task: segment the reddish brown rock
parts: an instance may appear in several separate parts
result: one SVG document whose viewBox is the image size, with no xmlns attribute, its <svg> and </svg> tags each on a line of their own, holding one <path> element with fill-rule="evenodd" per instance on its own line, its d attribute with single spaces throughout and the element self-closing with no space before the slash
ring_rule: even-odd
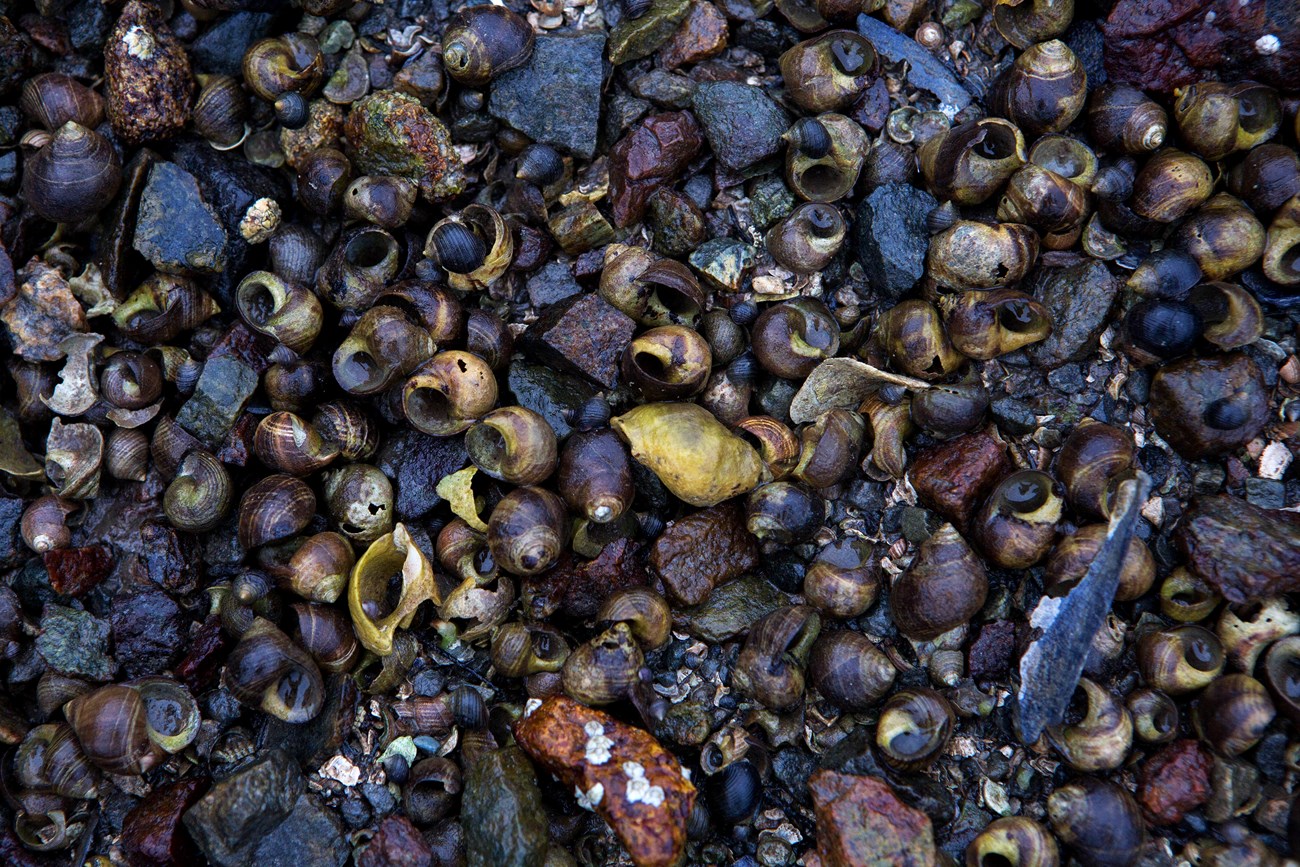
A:
<svg viewBox="0 0 1300 867">
<path fill-rule="evenodd" d="M 213 614 L 192 635 L 187 643 L 188 653 L 175 667 L 175 676 L 195 693 L 201 692 L 214 685 L 218 671 L 233 643 L 221 626 L 220 619 Z"/>
<path fill-rule="evenodd" d="M 810 777 L 808 783 L 817 823 L 818 854 L 825 867 L 932 867 L 937 861 L 931 822 L 928 816 L 902 802 L 886 782 L 876 777 L 844 774 L 829 770 L 819 770 Z"/>
<path fill-rule="evenodd" d="M 57 549 L 43 553 L 43 562 L 54 590 L 61 595 L 79 596 L 94 588 L 110 574 L 114 561 L 109 549 L 101 544 L 84 547 Z"/>
<path fill-rule="evenodd" d="M 201 855 L 181 822 L 182 815 L 205 794 L 211 782 L 205 777 L 189 777 L 156 789 L 128 813 L 123 820 L 120 843 L 127 862 L 134 867 L 184 867 L 202 862 Z"/>
<path fill-rule="evenodd" d="M 1195 740 L 1184 739 L 1172 743 L 1141 765 L 1137 794 L 1137 798 L 1149 822 L 1160 825 L 1171 825 L 1180 822 L 1186 814 L 1205 803 L 1209 799 L 1210 785 L 1209 776 L 1212 760 Z"/>
<path fill-rule="evenodd" d="M 416 827 L 405 816 L 391 815 L 381 823 L 369 843 L 357 858 L 357 867 L 427 867 L 431 862 L 432 850 Z"/>
<path fill-rule="evenodd" d="M 706 0 L 697 0 L 691 6 L 686 19 L 659 52 L 659 59 L 664 67 L 671 70 L 685 65 L 697 63 L 720 54 L 726 48 L 728 37 L 728 26 L 726 18 L 716 6 Z"/>
<path fill-rule="evenodd" d="M 106 110 L 113 129 L 126 144 L 134 145 L 147 141 L 169 138 L 183 130 L 189 118 L 196 89 L 185 48 L 173 34 L 155 5 L 141 0 L 131 0 L 125 6 L 105 44 L 104 54 Z"/>
<path fill-rule="evenodd" d="M 1209 583 L 1230 602 L 1242 603 L 1274 597 L 1300 588 L 1300 514 L 1259 508 L 1240 498 L 1227 495 L 1196 498 L 1179 524 L 1174 537 L 1190 569 Z"/>
<path fill-rule="evenodd" d="M 976 680 L 988 680 L 1005 676 L 1010 670 L 1016 648 L 1016 628 L 1014 623 L 1003 620 L 985 624 L 968 652 L 968 665 L 971 677 Z"/>
<path fill-rule="evenodd" d="M 649 584 L 649 576 L 635 542 L 624 537 L 606 545 L 594 560 L 580 560 L 567 553 L 555 567 L 543 574 L 524 580 L 523 594 L 530 616 L 541 621 L 557 611 L 578 621 L 592 618 L 605 598 L 617 590 Z"/>
<path fill-rule="evenodd" d="M 611 215 L 616 225 L 622 227 L 638 222 L 643 216 L 648 199 L 655 189 L 676 178 L 699 153 L 704 143 L 703 134 L 699 124 L 688 111 L 676 111 L 649 116 L 638 123 L 610 150 L 609 162 Z"/>
<path fill-rule="evenodd" d="M 921 503 L 942 515 L 964 532 L 987 491 L 1011 469 L 1003 443 L 986 430 L 967 434 L 929 448 L 919 453 L 913 460 L 909 475 Z"/>
<path fill-rule="evenodd" d="M 649 734 L 563 696 L 550 698 L 515 724 L 515 739 L 532 760 L 557 777 L 566 788 L 572 787 L 580 804 L 595 810 L 612 828 L 638 867 L 674 867 L 682 857 L 686 840 L 686 826 L 697 792 L 684 775 L 678 761 Z"/>
<path fill-rule="evenodd" d="M 618 382 L 619 359 L 637 327 L 633 320 L 594 293 L 570 297 L 550 306 L 528 329 L 523 340 L 525 347 L 543 362 L 586 378 L 603 388 L 613 388 Z"/>
<path fill-rule="evenodd" d="M 738 577 L 756 567 L 759 561 L 759 550 L 756 540 L 746 529 L 744 513 L 738 501 L 730 501 L 692 514 L 670 523 L 654 543 L 650 555 L 650 565 L 663 581 L 669 596 L 678 603 L 689 606 L 698 605 L 706 599 L 714 587 Z"/>
<path fill-rule="evenodd" d="M 83 309 L 73 294 L 61 272 L 34 259 L 20 272 L 21 285 L 18 291 L 0 310 L 0 320 L 6 325 L 11 337 L 14 353 L 28 360 L 41 361 L 55 361 L 63 357 L 64 353 L 60 346 L 66 337 L 86 329 L 87 324 Z"/>
<path fill-rule="evenodd" d="M 1238 449 L 1260 434 L 1267 422 L 1270 397 L 1261 372 L 1253 360 L 1240 352 L 1213 356 L 1193 356 L 1164 365 L 1153 377 L 1146 410 L 1158 433 L 1184 458 L 1194 459 L 1218 455 Z M 1229 429 L 1218 429 L 1204 421 L 1219 401 L 1230 398 L 1235 407 L 1244 413 L 1244 422 Z"/>
</svg>

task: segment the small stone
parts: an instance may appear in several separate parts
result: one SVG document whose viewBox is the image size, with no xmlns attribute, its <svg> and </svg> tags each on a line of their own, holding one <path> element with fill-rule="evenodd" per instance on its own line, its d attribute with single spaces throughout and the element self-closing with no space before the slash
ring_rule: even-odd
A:
<svg viewBox="0 0 1300 867">
<path fill-rule="evenodd" d="M 548 308 L 528 329 L 523 338 L 524 346 L 542 361 L 556 366 L 563 370 L 584 376 L 602 388 L 613 388 L 619 380 L 619 361 L 637 326 L 632 319 L 594 293 L 565 300 Z"/>
<path fill-rule="evenodd" d="M 570 266 L 566 262 L 550 262 L 530 276 L 527 282 L 527 290 L 532 304 L 536 307 L 541 308 L 581 293 L 582 289 L 573 276 Z"/>
<path fill-rule="evenodd" d="M 1072 395 L 1083 391 L 1085 387 L 1085 382 L 1079 365 L 1068 363 L 1049 372 L 1047 378 L 1050 386 L 1063 393 Z"/>
<path fill-rule="evenodd" d="M 1284 484 L 1281 480 L 1251 477 L 1245 480 L 1245 498 L 1250 504 L 1267 509 L 1281 509 L 1286 505 L 1285 500 L 1286 490 Z"/>
<path fill-rule="evenodd" d="M 652 246 L 655 251 L 670 257 L 686 256 L 708 238 L 708 227 L 704 214 L 691 198 L 669 187 L 659 186 L 651 195 L 648 201 L 646 218 L 654 233 Z"/>
<path fill-rule="evenodd" d="M 990 406 L 991 412 L 1000 429 L 1013 436 L 1023 436 L 1033 432 L 1038 426 L 1036 418 L 1031 408 L 1024 402 L 1014 398 L 1004 397 L 993 401 Z"/>
<path fill-rule="evenodd" d="M 126 144 L 136 145 L 146 141 L 170 138 L 183 130 L 189 119 L 195 92 L 195 84 L 186 50 L 169 28 L 157 6 L 142 0 L 130 0 L 123 9 L 104 47 L 106 112 L 113 129 Z M 178 221 L 173 227 L 184 225 Z"/>
<path fill-rule="evenodd" d="M 514 734 L 522 749 L 545 770 L 557 776 L 564 787 L 577 793 L 579 804 L 594 810 L 610 825 L 637 867 L 671 867 L 680 861 L 686 844 L 686 824 L 697 794 L 677 760 L 647 733 L 563 696 L 550 698 L 515 724 Z"/>
<path fill-rule="evenodd" d="M 52 586 L 56 593 L 67 596 L 80 596 L 94 588 L 108 576 L 113 566 L 113 557 L 109 547 L 102 545 L 93 545 L 84 547 L 55 549 L 44 553 L 42 558 Z"/>
<path fill-rule="evenodd" d="M 357 859 L 357 867 L 427 867 L 432 861 L 432 851 L 417 828 L 405 816 L 393 815 L 384 820 Z"/>
<path fill-rule="evenodd" d="M 1079 265 L 1046 271 L 1033 288 L 1032 295 L 1047 307 L 1053 327 L 1052 333 L 1043 341 L 1030 347 L 1030 352 L 1038 366 L 1051 369 L 1070 361 L 1080 361 L 1096 351 L 1099 338 L 1106 326 L 1110 310 L 1120 290 L 1121 282 L 1110 273 L 1105 263 L 1094 259 L 1089 259 Z"/>
<path fill-rule="evenodd" d="M 126 676 L 130 678 L 161 674 L 170 669 L 182 652 L 194 646 L 187 641 L 188 619 L 182 615 L 180 608 L 171 596 L 161 590 L 146 585 L 129 592 L 121 591 L 113 597 L 110 613 L 114 648 Z"/>
<path fill-rule="evenodd" d="M 1258 436 L 1268 421 L 1269 390 L 1256 363 L 1241 352 L 1213 356 L 1193 356 L 1169 363 L 1160 369 L 1153 378 L 1147 411 L 1158 433 L 1183 457 L 1193 459 L 1218 455 L 1239 448 Z M 1214 401 L 1230 396 L 1246 418 L 1243 424 L 1224 431 L 1211 426 L 1204 420 Z"/>
<path fill-rule="evenodd" d="M 84 311 L 61 272 L 46 265 L 38 259 L 33 259 L 19 274 L 20 285 L 17 292 L 0 309 L 0 319 L 8 329 L 15 354 L 32 361 L 56 361 L 64 356 L 63 341 L 71 335 L 84 331 L 87 325 Z"/>
<path fill-rule="evenodd" d="M 923 275 L 930 234 L 927 224 L 927 216 L 939 203 L 928 193 L 908 184 L 890 183 L 879 187 L 863 200 L 858 209 L 856 220 L 856 251 L 872 287 L 889 299 L 897 299 L 910 290 Z"/>
<path fill-rule="evenodd" d="M 251 862 L 254 852 L 295 808 L 306 787 L 303 775 L 286 755 L 272 750 L 265 758 L 251 764 L 218 783 L 182 816 L 185 826 L 203 854 L 218 867 L 240 867 Z"/>
<path fill-rule="evenodd" d="M 270 35 L 274 17 L 272 13 L 240 11 L 221 15 L 202 31 L 192 44 L 190 51 L 191 60 L 200 72 L 224 74 L 239 77 L 242 73 L 242 63 L 244 55 L 253 42 Z"/>
<path fill-rule="evenodd" d="M 903 536 L 908 542 L 918 545 L 926 540 L 937 527 L 937 522 L 931 518 L 931 514 L 924 509 L 913 507 L 908 507 L 903 510 L 901 526 Z"/>
<path fill-rule="evenodd" d="M 606 38 L 602 32 L 585 31 L 571 34 L 542 34 L 537 36 L 532 57 L 525 66 L 506 72 L 493 82 L 487 110 L 491 115 L 537 142 L 546 143 L 588 160 L 594 155 L 601 110 L 601 96 L 606 68 L 604 53 Z"/>
<path fill-rule="evenodd" d="M 257 844 L 251 862 L 259 867 L 342 867 L 351 857 L 351 849 L 344 837 L 341 823 L 334 810 L 326 809 L 314 795 L 304 793 L 298 797 L 291 813 Z"/>
<path fill-rule="evenodd" d="M 253 368 L 230 355 L 209 359 L 205 364 L 193 394 L 177 413 L 176 422 L 198 439 L 211 447 L 217 447 L 234 425 L 258 386 L 259 376 Z"/>
<path fill-rule="evenodd" d="M 904 804 L 884 780 L 875 777 L 845 774 L 830 770 L 818 770 L 808 779 L 817 821 L 818 853 L 826 867 L 861 867 L 867 865 L 892 865 L 896 867 L 933 867 L 937 862 L 931 820 L 926 814 Z"/>
<path fill-rule="evenodd" d="M 507 376 L 507 387 L 515 403 L 541 414 L 562 441 L 574 430 L 570 423 L 571 415 L 596 393 L 591 385 L 584 379 L 556 370 L 548 365 L 531 363 L 517 356 L 511 363 Z"/>
<path fill-rule="evenodd" d="M 228 650 L 235 644 L 223 628 L 218 615 L 212 615 L 191 634 L 185 644 L 187 652 L 174 669 L 176 678 L 197 694 L 212 687 Z"/>
<path fill-rule="evenodd" d="M 8 17 L 1 17 L 0 22 L 0 95 L 7 96 L 15 92 L 30 76 L 39 61 L 37 50 L 30 37 L 11 22 Z"/>
<path fill-rule="evenodd" d="M 745 277 L 755 264 L 756 252 L 752 246 L 731 238 L 713 238 L 698 247 L 690 256 L 688 261 L 703 277 L 706 283 L 719 291 L 738 292 L 743 286 Z"/>
<path fill-rule="evenodd" d="M 40 633 L 35 639 L 36 650 L 52 670 L 62 674 L 80 676 L 99 681 L 106 681 L 112 678 L 113 666 L 108 654 L 110 629 L 109 624 L 87 612 L 54 604 L 44 605 L 40 625 Z"/>
<path fill-rule="evenodd" d="M 575 202 L 552 216 L 547 220 L 547 227 L 563 251 L 572 256 L 578 256 L 595 248 L 611 243 L 615 238 L 614 229 L 595 205 L 587 200 Z"/>
<path fill-rule="evenodd" d="M 610 62 L 616 65 L 646 57 L 653 53 L 673 35 L 690 10 L 690 0 L 653 0 L 648 10 L 639 17 L 626 16 L 610 32 L 608 49 Z"/>
<path fill-rule="evenodd" d="M 690 108 L 696 85 L 695 81 L 683 75 L 677 74 L 661 69 L 653 69 L 632 79 L 628 84 L 635 95 L 662 107 L 674 109 Z"/>
<path fill-rule="evenodd" d="M 712 3 L 707 0 L 694 0 L 685 20 L 665 45 L 660 49 L 659 60 L 666 69 L 672 69 L 706 60 L 719 54 L 726 49 L 728 38 L 728 24 L 725 15 Z"/>
<path fill-rule="evenodd" d="M 1183 739 L 1170 744 L 1158 753 L 1141 764 L 1137 798 L 1148 820 L 1157 825 L 1172 825 L 1182 821 L 1184 815 L 1208 801 L 1210 790 L 1209 773 L 1213 763 L 1211 759 L 1195 740 Z"/>
<path fill-rule="evenodd" d="M 415 98 L 390 90 L 376 92 L 352 104 L 345 127 L 350 154 L 357 174 L 396 175 L 408 178 L 419 185 L 421 194 L 427 201 L 436 203 L 460 194 L 467 182 L 466 170 L 455 150 L 446 126 Z"/>
<path fill-rule="evenodd" d="M 702 604 L 717 585 L 730 581 L 754 569 L 760 563 L 757 541 L 747 530 L 743 511 L 739 503 L 733 501 L 701 510 L 669 523 L 652 545 L 649 560 L 651 566 L 664 582 L 667 593 L 676 602 L 689 606 Z"/>
<path fill-rule="evenodd" d="M 795 203 L 794 197 L 786 184 L 779 176 L 768 175 L 751 181 L 747 191 L 750 201 L 750 214 L 756 227 L 766 230 L 790 213 Z"/>
<path fill-rule="evenodd" d="M 738 171 L 746 169 L 758 162 L 777 155 L 782 149 L 781 137 L 791 125 L 789 115 L 766 95 L 760 87 L 732 82 L 707 82 L 700 85 L 693 100 L 694 112 L 716 157 L 725 167 Z"/>
<path fill-rule="evenodd" d="M 192 776 L 159 787 L 151 792 L 126 814 L 122 822 L 120 844 L 130 867 L 186 867 L 198 862 L 201 856 L 188 834 L 181 825 L 182 814 L 206 792 L 212 781 L 202 776 Z"/>
<path fill-rule="evenodd" d="M 1272 598 L 1300 588 L 1300 514 L 1284 511 L 1263 509 L 1232 495 L 1197 497 L 1179 523 L 1174 537 L 1190 569 L 1209 583 L 1230 602 L 1243 603 Z"/>
<path fill-rule="evenodd" d="M 460 819 L 465 838 L 465 856 L 468 867 L 496 867 L 501 864 L 516 867 L 532 867 L 543 864 L 549 843 L 545 813 L 535 772 L 525 753 L 516 745 L 486 753 L 465 772 Z"/>
<path fill-rule="evenodd" d="M 716 586 L 703 603 L 694 608 L 679 613 L 683 627 L 689 634 L 711 644 L 729 640 L 748 631 L 753 623 L 780 607 L 789 604 L 789 598 L 765 579 L 751 575 Z"/>
<path fill-rule="evenodd" d="M 642 219 L 649 196 L 659 187 L 674 180 L 701 151 L 704 142 L 700 126 L 689 112 L 682 111 L 651 115 L 640 122 L 612 148 L 609 158 L 611 215 L 616 226 L 624 227 Z"/>
<path fill-rule="evenodd" d="M 227 235 L 215 211 L 204 199 L 194 176 L 174 163 L 158 161 L 151 169 L 141 198 L 133 246 L 160 271 L 176 274 L 190 273 L 218 274 L 225 268 Z"/>
<path fill-rule="evenodd" d="M 431 481 L 441 479 L 469 465 L 469 459 L 463 437 L 434 437 L 406 427 L 385 437 L 383 444 L 375 459 L 375 464 L 393 483 L 395 490 L 394 506 L 397 519 L 404 521 L 416 520 L 425 516 L 437 506 L 441 499 Z"/>
<path fill-rule="evenodd" d="M 909 474 L 920 502 L 950 520 L 960 529 L 967 527 L 987 491 L 1011 469 L 1005 453 L 1005 446 L 990 433 L 982 431 L 967 434 L 924 450 L 914 457 Z"/>
<path fill-rule="evenodd" d="M 1016 626 L 1012 621 L 999 620 L 984 625 L 968 651 L 968 666 L 971 677 L 976 680 L 994 680 L 1004 677 L 1010 670 L 1016 648 Z"/>
</svg>

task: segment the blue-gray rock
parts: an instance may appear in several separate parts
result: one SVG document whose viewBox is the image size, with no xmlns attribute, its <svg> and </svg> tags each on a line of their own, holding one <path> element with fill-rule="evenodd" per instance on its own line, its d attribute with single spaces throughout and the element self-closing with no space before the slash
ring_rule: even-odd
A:
<svg viewBox="0 0 1300 867">
<path fill-rule="evenodd" d="M 569 420 L 569 413 L 575 412 L 596 393 L 594 388 L 584 380 L 561 372 L 546 365 L 515 359 L 511 364 L 507 378 L 507 387 L 516 404 L 542 414 L 560 439 L 567 437 L 573 430 Z"/>
<path fill-rule="evenodd" d="M 129 678 L 162 674 L 174 664 L 185 650 L 189 620 L 182 616 L 180 608 L 169 594 L 160 589 L 146 586 L 132 592 L 121 591 L 114 596 L 111 604 L 110 619 L 115 652 L 123 667 L 123 674 Z"/>
<path fill-rule="evenodd" d="M 1048 308 L 1053 332 L 1043 341 L 1032 346 L 1030 352 L 1036 364 L 1048 369 L 1085 358 L 1096 348 L 1097 342 L 1107 323 L 1109 312 L 1120 290 L 1120 281 L 1112 275 L 1104 262 L 1091 259 L 1075 266 L 1041 272 L 1031 293 Z"/>
<path fill-rule="evenodd" d="M 939 203 L 929 193 L 907 184 L 889 183 L 879 187 L 863 200 L 858 209 L 855 222 L 857 254 L 872 287 L 890 299 L 897 299 L 910 290 L 923 275 L 930 234 L 927 225 L 927 215 Z"/>
<path fill-rule="evenodd" d="M 233 426 L 257 387 L 259 379 L 257 371 L 234 356 L 219 356 L 206 362 L 193 394 L 177 413 L 176 420 L 184 429 L 215 450 Z"/>
<path fill-rule="evenodd" d="M 30 556 L 30 552 L 21 538 L 20 531 L 21 515 L 25 509 L 23 500 L 18 497 L 2 496 L 0 500 L 0 568 L 10 568 L 18 565 Z"/>
<path fill-rule="evenodd" d="M 190 58 L 196 70 L 200 72 L 224 74 L 239 77 L 242 73 L 242 61 L 247 48 L 254 42 L 270 34 L 274 17 L 271 13 L 242 11 L 222 16 L 214 22 L 195 39 L 190 50 Z"/>
<path fill-rule="evenodd" d="M 754 248 L 738 240 L 729 238 L 713 238 L 698 247 L 689 257 L 689 262 L 701 275 L 707 284 L 720 291 L 737 293 L 742 287 L 745 277 L 754 266 L 756 257 Z"/>
<path fill-rule="evenodd" d="M 112 677 L 113 670 L 108 654 L 109 624 L 87 612 L 51 603 L 44 607 L 40 623 L 40 632 L 35 641 L 36 650 L 52 670 L 65 675 L 79 676 L 104 682 Z"/>
<path fill-rule="evenodd" d="M 969 105 L 972 100 L 971 94 L 965 89 L 954 74 L 933 54 L 924 48 L 914 39 L 907 36 L 885 22 L 866 15 L 858 15 L 858 32 L 868 39 L 881 57 L 894 64 L 904 60 L 908 62 L 908 80 L 909 84 L 929 91 L 939 98 L 941 104 L 955 112 Z"/>
<path fill-rule="evenodd" d="M 215 211 L 204 199 L 195 177 L 174 163 L 158 162 L 151 168 L 141 199 L 133 243 L 134 248 L 159 270 L 168 273 L 218 274 L 225 268 L 227 235 Z"/>
<path fill-rule="evenodd" d="M 778 154 L 782 147 L 781 137 L 791 124 L 789 115 L 759 87 L 732 82 L 705 82 L 698 87 L 693 98 L 694 114 L 704 129 L 706 137 L 717 159 L 728 168 L 739 171 Z"/>
<path fill-rule="evenodd" d="M 1037 419 L 1030 407 L 1022 401 L 1009 397 L 1005 397 L 993 401 L 990 406 L 991 413 L 998 424 L 1001 430 L 1013 436 L 1022 436 L 1030 433 L 1037 428 Z"/>
<path fill-rule="evenodd" d="M 582 289 L 574 277 L 570 266 L 563 262 L 553 262 L 546 265 L 527 279 L 527 290 L 533 306 L 540 308 L 580 293 Z"/>
<path fill-rule="evenodd" d="M 406 427 L 387 437 L 374 463 L 393 481 L 396 490 L 394 506 L 398 520 L 409 521 L 417 519 L 429 513 L 442 499 L 434 490 L 438 480 L 467 466 L 470 460 L 462 437 L 433 437 Z"/>
<path fill-rule="evenodd" d="M 600 116 L 601 93 L 605 74 L 605 35 L 597 32 L 538 35 L 530 63 L 502 75 L 493 82 L 488 108 L 491 115 L 538 142 L 549 144 L 589 160 L 594 152 Z"/>
<path fill-rule="evenodd" d="M 316 796 L 304 793 L 298 797 L 291 813 L 257 844 L 251 863 L 263 867 L 341 867 L 349 860 L 352 850 L 344 835 L 344 830 L 335 812 L 323 807 Z"/>
<path fill-rule="evenodd" d="M 265 757 L 217 783 L 181 819 L 199 848 L 216 867 L 242 867 L 253 862 L 253 854 L 296 808 L 305 788 L 305 781 L 301 772 L 290 758 L 278 750 L 272 750 Z M 298 864 L 311 863 L 299 860 Z"/>
</svg>

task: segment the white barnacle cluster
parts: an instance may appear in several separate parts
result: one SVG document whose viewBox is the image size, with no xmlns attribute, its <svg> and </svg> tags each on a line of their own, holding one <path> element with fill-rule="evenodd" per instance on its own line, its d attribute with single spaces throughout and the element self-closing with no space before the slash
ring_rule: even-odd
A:
<svg viewBox="0 0 1300 867">
<path fill-rule="evenodd" d="M 528 717 L 539 708 L 542 706 L 542 700 L 535 698 L 529 698 L 526 702 L 524 708 L 524 717 Z"/>
<path fill-rule="evenodd" d="M 629 761 L 623 763 L 622 768 L 628 779 L 626 786 L 626 798 L 629 803 L 644 803 L 652 807 L 662 806 L 664 799 L 664 790 L 659 786 L 651 785 L 645 774 L 643 766 L 636 762 Z"/>
<path fill-rule="evenodd" d="M 129 55 L 138 59 L 147 60 L 153 55 L 155 46 L 154 38 L 146 29 L 139 25 L 132 25 L 122 37 Z"/>
<path fill-rule="evenodd" d="M 585 747 L 585 758 L 591 764 L 600 765 L 610 760 L 610 749 L 613 745 L 613 741 L 604 735 L 604 727 L 599 722 L 589 721 L 584 726 L 584 731 L 588 737 Z"/>
<path fill-rule="evenodd" d="M 578 806 L 589 811 L 593 811 L 603 798 L 604 788 L 602 784 L 597 781 L 585 794 L 580 787 L 575 786 L 575 796 Z"/>
</svg>

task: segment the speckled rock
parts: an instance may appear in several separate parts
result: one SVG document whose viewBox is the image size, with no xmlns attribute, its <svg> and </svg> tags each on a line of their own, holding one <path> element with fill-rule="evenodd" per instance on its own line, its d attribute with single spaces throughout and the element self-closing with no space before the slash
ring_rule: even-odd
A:
<svg viewBox="0 0 1300 867">
<path fill-rule="evenodd" d="M 210 358 L 203 369 L 193 395 L 177 412 L 176 421 L 197 438 L 212 447 L 217 446 L 233 426 L 257 387 L 259 379 L 257 372 L 250 366 L 231 356 Z"/>
<path fill-rule="evenodd" d="M 195 85 L 186 50 L 169 28 L 157 6 L 143 0 L 128 0 L 105 44 L 104 61 L 106 112 L 113 129 L 124 143 L 131 145 L 172 137 L 183 130 L 189 119 L 195 93 Z"/>
<path fill-rule="evenodd" d="M 1075 266 L 1047 271 L 1038 279 L 1033 290 L 1034 297 L 1047 307 L 1053 324 L 1052 333 L 1043 341 L 1033 346 L 1029 351 L 1038 365 L 1045 368 L 1054 368 L 1067 362 L 1081 360 L 1096 350 L 1098 339 L 1105 328 L 1109 312 L 1120 289 L 1120 281 L 1110 273 L 1104 262 L 1089 259 Z"/>
<path fill-rule="evenodd" d="M 176 274 L 190 273 L 217 274 L 225 268 L 227 235 L 214 209 L 205 201 L 194 177 L 174 163 L 158 162 L 151 169 L 142 195 L 133 243 L 134 247 L 160 271 Z"/>
<path fill-rule="evenodd" d="M 715 643 L 725 641 L 747 632 L 753 623 L 791 601 L 768 581 L 757 576 L 746 576 L 715 587 L 704 602 L 693 609 L 677 612 L 683 626 L 688 633 L 706 642 Z"/>
<path fill-rule="evenodd" d="M 7 328 L 15 354 L 34 361 L 55 361 L 63 357 L 62 343 L 69 335 L 86 330 L 85 312 L 60 271 L 34 259 L 18 275 L 21 282 L 16 294 L 0 308 L 0 319 Z"/>
<path fill-rule="evenodd" d="M 594 155 L 601 108 L 601 96 L 606 66 L 604 58 L 606 38 L 603 33 L 586 31 L 578 34 L 545 33 L 537 36 L 533 54 L 528 64 L 505 73 L 493 82 L 488 108 L 491 115 L 538 142 L 546 143 L 587 159 Z"/>
<path fill-rule="evenodd" d="M 625 16 L 610 32 L 608 50 L 610 62 L 616 65 L 646 57 L 653 53 L 673 35 L 690 10 L 690 0 L 654 0 L 647 11 L 638 17 Z"/>
<path fill-rule="evenodd" d="M 708 598 L 714 587 L 738 577 L 755 568 L 759 562 L 759 552 L 756 538 L 746 530 L 743 509 L 734 501 L 698 511 L 670 523 L 652 545 L 649 561 L 651 566 L 661 578 L 670 597 L 682 605 L 698 605 Z"/>
<path fill-rule="evenodd" d="M 159 674 L 166 672 L 188 646 L 188 619 L 182 616 L 180 609 L 171 596 L 161 590 L 147 587 L 134 588 L 135 592 L 120 592 L 113 597 L 110 616 L 115 651 L 122 664 L 124 675 L 130 678 Z"/>
<path fill-rule="evenodd" d="M 251 863 L 260 867 L 342 867 L 350 860 L 351 848 L 343 834 L 343 829 L 336 811 L 326 808 L 315 795 L 304 793 L 295 801 L 291 813 L 256 844 Z"/>
<path fill-rule="evenodd" d="M 374 463 L 393 481 L 395 492 L 394 506 L 397 518 L 404 521 L 416 520 L 429 513 L 441 500 L 432 483 L 469 465 L 469 457 L 462 437 L 435 437 L 407 428 L 385 437 Z"/>
<path fill-rule="evenodd" d="M 925 258 L 929 248 L 930 233 L 927 226 L 927 215 L 939 202 L 928 193 L 908 184 L 888 183 L 877 188 L 860 203 L 855 221 L 857 254 L 872 287 L 889 299 L 897 299 L 911 289 L 924 274 Z"/>
<path fill-rule="evenodd" d="M 789 127 L 790 119 L 787 113 L 767 96 L 760 87 L 732 82 L 706 82 L 697 89 L 693 102 L 695 116 L 704 128 L 706 137 L 715 155 L 722 164 L 734 170 L 743 170 L 780 152 L 782 147 L 781 137 Z"/>
<path fill-rule="evenodd" d="M 541 308 L 581 293 L 581 287 L 573 276 L 572 270 L 569 264 L 556 261 L 545 265 L 527 279 L 528 297 L 535 307 Z"/>
<path fill-rule="evenodd" d="M 1179 523 L 1175 537 L 1189 568 L 1208 582 L 1230 602 L 1243 603 L 1266 600 L 1300 588 L 1300 514 L 1262 509 L 1234 496 L 1217 495 L 1197 498 Z"/>
<path fill-rule="evenodd" d="M 538 359 L 572 373 L 584 376 L 603 388 L 612 388 L 619 381 L 619 361 L 624 348 L 631 339 L 636 327 L 635 321 L 593 293 L 569 298 L 547 308 L 525 333 L 522 344 Z"/>
<path fill-rule="evenodd" d="M 415 98 L 395 91 L 378 91 L 352 104 L 345 126 L 348 148 L 356 174 L 395 175 L 405 177 L 419 185 L 421 195 L 430 202 L 439 202 L 459 194 L 468 181 L 462 162 L 454 149 L 447 127 Z"/>
<path fill-rule="evenodd" d="M 547 826 L 534 769 L 523 751 L 516 746 L 493 751 L 480 758 L 465 775 L 461 809 L 461 823 L 465 833 L 466 863 L 471 867 L 540 867 L 544 863 L 548 844 Z"/>
<path fill-rule="evenodd" d="M 825 867 L 933 867 L 937 862 L 931 820 L 926 814 L 905 804 L 884 780 L 874 777 L 839 773 L 831 770 L 818 770 L 808 779 L 817 825 L 818 852 Z"/>
<path fill-rule="evenodd" d="M 713 238 L 700 245 L 689 257 L 689 262 L 701 275 L 706 283 L 719 291 L 736 292 L 743 288 L 745 277 L 755 265 L 756 253 L 752 246 L 731 238 Z"/>
<path fill-rule="evenodd" d="M 271 751 L 267 756 L 218 783 L 196 804 L 185 813 L 183 822 L 203 854 L 218 867 L 241 867 L 252 862 L 253 854 L 279 824 L 294 811 L 306 787 L 303 775 L 287 756 L 278 751 Z"/>
<path fill-rule="evenodd" d="M 1185 814 L 1205 803 L 1209 796 L 1210 787 L 1209 774 L 1212 763 L 1210 756 L 1195 740 L 1183 739 L 1170 744 L 1141 764 L 1137 798 L 1148 821 L 1160 825 L 1172 825 L 1182 821 Z"/>
<path fill-rule="evenodd" d="M 967 527 L 985 492 L 1011 469 L 1004 445 L 989 432 L 978 431 L 927 448 L 916 455 L 908 472 L 921 503 L 952 521 L 959 529 Z"/>
<path fill-rule="evenodd" d="M 54 604 L 46 604 L 40 622 L 40 631 L 35 640 L 36 650 L 52 670 L 63 674 L 103 681 L 109 680 L 113 673 L 113 665 L 108 655 L 110 628 L 108 623 L 85 611 Z"/>
</svg>

